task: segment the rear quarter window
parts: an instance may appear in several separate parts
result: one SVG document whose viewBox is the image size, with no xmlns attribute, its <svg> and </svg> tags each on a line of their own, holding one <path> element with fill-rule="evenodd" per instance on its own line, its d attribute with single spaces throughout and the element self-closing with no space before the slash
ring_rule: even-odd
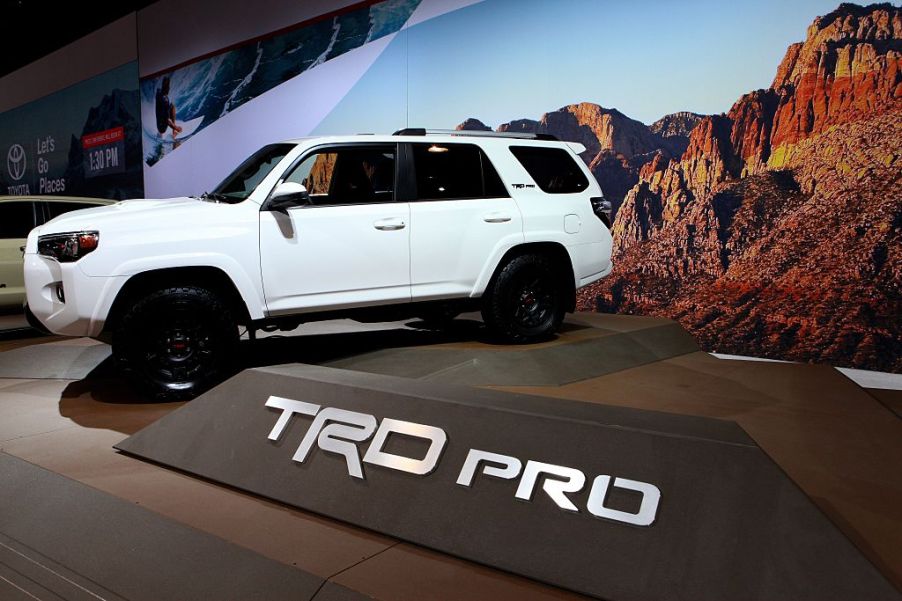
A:
<svg viewBox="0 0 902 601">
<path fill-rule="evenodd" d="M 530 175 L 542 191 L 551 194 L 559 194 L 578 193 L 588 189 L 589 181 L 571 153 L 564 149 L 558 148 L 523 146 L 511 146 L 510 150 Z"/>
</svg>

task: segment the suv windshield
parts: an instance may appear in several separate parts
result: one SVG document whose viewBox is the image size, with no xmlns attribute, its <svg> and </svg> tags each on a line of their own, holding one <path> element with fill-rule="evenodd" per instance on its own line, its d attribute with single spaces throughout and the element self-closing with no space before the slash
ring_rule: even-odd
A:
<svg viewBox="0 0 902 601">
<path fill-rule="evenodd" d="M 217 186 L 209 196 L 221 201 L 231 203 L 237 203 L 246 199 L 270 172 L 276 164 L 294 148 L 294 144 L 271 144 L 263 147 L 246 160 L 221 183 Z"/>
</svg>

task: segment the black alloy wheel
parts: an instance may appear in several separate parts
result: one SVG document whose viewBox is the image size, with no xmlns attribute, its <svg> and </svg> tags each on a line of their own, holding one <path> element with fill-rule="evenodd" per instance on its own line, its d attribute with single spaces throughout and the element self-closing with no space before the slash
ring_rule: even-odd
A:
<svg viewBox="0 0 902 601">
<path fill-rule="evenodd" d="M 228 307 L 212 291 L 198 287 L 177 287 L 157 291 L 140 300 L 127 312 L 114 336 L 113 347 L 114 355 L 130 377 L 148 396 L 158 400 L 178 400 L 192 398 L 218 382 L 228 372 L 235 354 L 237 339 L 237 327 Z"/>
<path fill-rule="evenodd" d="M 527 254 L 513 258 L 498 273 L 484 297 L 482 315 L 485 323 L 492 333 L 507 342 L 526 343 L 548 339 L 560 328 L 565 312 L 565 300 L 562 281 L 555 270 L 555 264 L 545 255 Z"/>
<path fill-rule="evenodd" d="M 539 327 L 546 323 L 555 310 L 555 292 L 549 281 L 540 277 L 534 277 L 529 281 L 522 284 L 513 296 L 512 314 L 518 325 L 527 329 Z"/>
</svg>

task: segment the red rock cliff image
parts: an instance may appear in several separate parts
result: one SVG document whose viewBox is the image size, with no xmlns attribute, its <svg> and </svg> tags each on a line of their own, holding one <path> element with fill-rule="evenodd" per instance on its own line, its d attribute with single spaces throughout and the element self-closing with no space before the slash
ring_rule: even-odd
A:
<svg viewBox="0 0 902 601">
<path fill-rule="evenodd" d="M 902 158 L 902 10 L 887 4 L 865 7 L 843 4 L 836 11 L 814 20 L 803 43 L 790 46 L 771 87 L 744 95 L 726 115 L 706 117 L 691 131 L 688 149 L 677 159 L 644 166 L 637 184 L 627 193 L 614 225 L 616 264 L 613 276 L 582 294 L 582 304 L 608 310 L 660 314 L 677 318 L 699 338 L 707 350 L 902 372 L 902 193 L 899 186 Z"/>
<path fill-rule="evenodd" d="M 603 281 L 580 292 L 581 308 L 668 316 L 679 320 L 711 351 L 902 372 L 902 10 L 887 3 L 862 6 L 842 4 L 834 11 L 813 21 L 804 42 L 790 45 L 770 87 L 741 96 L 725 115 L 702 116 L 686 112 L 669 115 L 649 127 L 618 112 L 585 102 L 550 112 L 537 121 L 522 119 L 499 126 L 499 131 L 543 131 L 581 142 L 588 148 L 585 159 L 616 208 L 614 272 Z"/>
</svg>

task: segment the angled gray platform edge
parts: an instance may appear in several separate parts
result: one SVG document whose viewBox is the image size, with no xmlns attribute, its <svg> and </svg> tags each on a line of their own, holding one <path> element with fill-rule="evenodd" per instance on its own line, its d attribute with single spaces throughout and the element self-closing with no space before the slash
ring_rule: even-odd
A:
<svg viewBox="0 0 902 601">
<path fill-rule="evenodd" d="M 364 601 L 373 599 L 375 598 L 361 593 L 331 581 L 327 581 L 317 593 L 312 601 Z"/>
<path fill-rule="evenodd" d="M 4 351 L 0 363 L 0 377 L 7 378 L 51 379 L 83 379 L 112 354 L 109 346 L 99 344 L 87 346 L 71 345 L 51 341 Z"/>
<path fill-rule="evenodd" d="M 898 592 L 734 422 L 604 406 L 306 365 L 249 369 L 116 445 L 121 451 L 310 511 L 443 552 L 577 592 L 608 600 L 835 599 L 901 599 Z M 364 463 L 366 480 L 350 478 L 344 457 L 316 449 L 304 464 L 291 459 L 313 418 L 293 417 L 277 443 L 266 438 L 281 413 L 263 405 L 270 395 L 440 427 L 449 439 L 436 470 L 420 477 Z M 570 495 L 579 512 L 561 511 L 540 489 L 531 502 L 515 500 L 516 481 L 478 476 L 470 488 L 455 483 L 468 451 L 474 448 L 532 460 L 577 468 L 587 475 L 587 487 Z M 598 519 L 585 512 L 589 485 L 599 473 L 655 484 L 662 493 L 656 522 L 644 528 Z M 390 452 L 422 457 L 422 446 L 404 446 L 404 436 Z"/>
<path fill-rule="evenodd" d="M 600 326 L 591 316 L 581 315 L 581 319 L 569 318 L 567 323 L 576 328 L 607 330 L 604 335 L 536 348 L 532 346 L 510 346 L 503 349 L 447 347 L 441 346 L 388 348 L 326 362 L 331 367 L 447 383 L 466 382 L 472 386 L 555 386 L 580 381 L 698 351 L 699 347 L 689 333 L 676 322 L 668 320 L 648 320 L 650 324 L 621 331 Z"/>
<path fill-rule="evenodd" d="M 139 601 L 223 599 L 294 600 L 312 599 L 323 584 L 323 579 L 269 559 L 205 533 L 171 521 L 159 515 L 4 453 L 0 455 L 0 598 L 91 600 L 101 599 Z"/>
</svg>

